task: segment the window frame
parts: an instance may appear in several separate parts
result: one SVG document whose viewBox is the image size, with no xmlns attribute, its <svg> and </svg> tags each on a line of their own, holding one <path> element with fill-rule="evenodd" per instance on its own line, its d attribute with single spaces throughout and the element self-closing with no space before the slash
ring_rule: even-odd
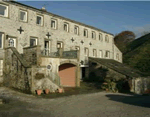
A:
<svg viewBox="0 0 150 117">
<path fill-rule="evenodd" d="M 84 55 L 88 57 L 89 57 L 89 50 L 86 46 L 84 49 Z"/>
<path fill-rule="evenodd" d="M 4 33 L 0 32 L 0 35 L 2 35 L 1 42 L 2 45 L 1 45 L 0 49 L 3 49 L 4 47 Z"/>
<path fill-rule="evenodd" d="M 106 50 L 105 55 L 106 58 L 110 58 L 110 51 Z"/>
<path fill-rule="evenodd" d="M 36 25 L 41 26 L 45 25 L 44 24 L 44 19 L 43 15 L 37 14 L 36 17 Z M 41 17 L 41 24 L 37 24 L 37 17 Z"/>
<path fill-rule="evenodd" d="M 97 57 L 97 53 L 96 49 L 93 49 L 93 57 Z"/>
<path fill-rule="evenodd" d="M 28 22 L 28 14 L 27 10 L 19 9 L 19 21 L 26 22 Z M 21 20 L 21 12 L 25 12 L 26 16 L 26 20 Z"/>
<path fill-rule="evenodd" d="M 105 35 L 105 42 L 109 43 L 109 39 L 108 35 Z"/>
<path fill-rule="evenodd" d="M 98 57 L 103 58 L 103 51 L 101 50 L 99 50 L 99 54 L 100 56 Z"/>
<path fill-rule="evenodd" d="M 75 24 L 74 29 L 74 34 L 79 35 L 79 26 L 76 26 Z M 75 34 L 75 27 L 77 30 Z"/>
<path fill-rule="evenodd" d="M 6 14 L 2 15 L 0 13 L 0 17 L 3 17 L 8 18 L 9 14 L 9 5 L 8 5 L 1 3 L 0 4 L 1 6 L 5 6 L 7 10 L 6 9 Z"/>
<path fill-rule="evenodd" d="M 57 20 L 52 18 L 51 21 L 51 29 L 57 29 Z M 52 27 L 52 21 L 56 22 L 55 23 L 55 27 Z"/>
<path fill-rule="evenodd" d="M 8 47 L 13 47 L 17 48 L 17 38 L 15 37 L 8 37 Z M 10 46 L 10 39 L 13 39 L 14 43 L 14 46 Z"/>
<path fill-rule="evenodd" d="M 64 23 L 63 28 L 65 32 L 69 32 L 69 23 L 65 22 Z M 67 26 L 67 30 L 65 30 L 65 26 L 64 28 L 65 24 Z"/>
<path fill-rule="evenodd" d="M 84 37 L 88 38 L 88 30 L 86 29 L 84 29 L 83 34 Z M 85 33 L 84 34 L 84 32 L 85 32 Z M 87 35 L 84 35 L 85 34 Z"/>
<path fill-rule="evenodd" d="M 99 33 L 99 40 L 102 41 L 103 41 L 102 33 Z"/>
<path fill-rule="evenodd" d="M 94 31 L 92 31 L 92 39 L 96 39 L 96 32 Z"/>
<path fill-rule="evenodd" d="M 4 62 L 1 58 L 0 60 L 0 76 L 3 76 L 3 66 Z"/>
<path fill-rule="evenodd" d="M 80 46 L 75 46 L 75 50 L 80 50 Z"/>
<path fill-rule="evenodd" d="M 63 47 L 63 42 L 58 41 L 56 45 L 57 49 L 62 49 Z M 60 44 L 60 47 L 58 47 L 58 44 Z"/>
<path fill-rule="evenodd" d="M 38 38 L 36 37 L 30 37 L 30 47 L 33 47 L 38 45 Z M 35 39 L 35 45 L 31 46 L 31 39 Z"/>
</svg>

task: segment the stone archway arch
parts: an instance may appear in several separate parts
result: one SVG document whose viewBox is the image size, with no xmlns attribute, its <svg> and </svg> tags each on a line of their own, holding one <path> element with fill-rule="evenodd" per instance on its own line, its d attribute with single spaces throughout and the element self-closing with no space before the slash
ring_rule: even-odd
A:
<svg viewBox="0 0 150 117">
<path fill-rule="evenodd" d="M 76 86 L 77 72 L 77 65 L 79 65 L 75 62 L 71 61 L 62 61 L 61 63 L 60 61 L 59 70 L 59 74 L 61 85 L 65 87 L 75 87 Z"/>
</svg>

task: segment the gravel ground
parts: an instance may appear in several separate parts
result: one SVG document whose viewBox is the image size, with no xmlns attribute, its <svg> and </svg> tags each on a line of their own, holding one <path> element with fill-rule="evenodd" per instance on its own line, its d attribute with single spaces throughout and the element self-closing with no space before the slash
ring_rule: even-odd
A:
<svg viewBox="0 0 150 117">
<path fill-rule="evenodd" d="M 134 95 L 115 93 L 108 93 L 104 92 L 89 94 L 80 95 L 76 95 L 65 97 L 52 99 L 48 99 L 40 98 L 36 96 L 25 94 L 9 89 L 5 87 L 0 87 L 0 99 L 4 99 L 6 103 L 7 104 L 1 104 L 0 107 L 0 117 L 150 117 L 150 96 L 144 96 Z"/>
</svg>

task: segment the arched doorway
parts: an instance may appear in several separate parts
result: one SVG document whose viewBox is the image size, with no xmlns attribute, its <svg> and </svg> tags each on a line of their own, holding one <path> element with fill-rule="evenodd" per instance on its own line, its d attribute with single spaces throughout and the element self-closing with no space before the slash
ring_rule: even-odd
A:
<svg viewBox="0 0 150 117">
<path fill-rule="evenodd" d="M 74 64 L 68 63 L 66 63 L 59 66 L 59 73 L 60 81 L 62 86 L 71 87 L 75 87 L 76 85 L 76 66 Z"/>
</svg>

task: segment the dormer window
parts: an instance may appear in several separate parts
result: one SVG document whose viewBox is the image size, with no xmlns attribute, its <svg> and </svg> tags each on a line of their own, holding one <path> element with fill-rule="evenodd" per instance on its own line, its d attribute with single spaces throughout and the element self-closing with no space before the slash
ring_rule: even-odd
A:
<svg viewBox="0 0 150 117">
<path fill-rule="evenodd" d="M 92 33 L 92 39 L 96 39 L 96 35 L 94 31 Z"/>
<path fill-rule="evenodd" d="M 86 29 L 84 29 L 84 37 L 88 37 L 88 30 Z"/>
<path fill-rule="evenodd" d="M 37 17 L 36 24 L 42 26 L 43 26 L 43 16 L 37 15 Z"/>
<path fill-rule="evenodd" d="M 64 23 L 64 31 L 69 32 L 69 24 L 68 23 Z"/>
<path fill-rule="evenodd" d="M 7 17 L 8 17 L 8 6 L 6 5 L 0 4 L 0 16 Z"/>
<path fill-rule="evenodd" d="M 78 35 L 79 33 L 79 28 L 80 27 L 76 26 L 74 28 L 74 33 Z"/>
<path fill-rule="evenodd" d="M 22 10 L 20 10 L 20 20 L 26 22 L 27 22 L 27 12 Z"/>
<path fill-rule="evenodd" d="M 56 29 L 56 20 L 52 19 L 51 22 L 51 27 L 52 29 Z"/>
</svg>

